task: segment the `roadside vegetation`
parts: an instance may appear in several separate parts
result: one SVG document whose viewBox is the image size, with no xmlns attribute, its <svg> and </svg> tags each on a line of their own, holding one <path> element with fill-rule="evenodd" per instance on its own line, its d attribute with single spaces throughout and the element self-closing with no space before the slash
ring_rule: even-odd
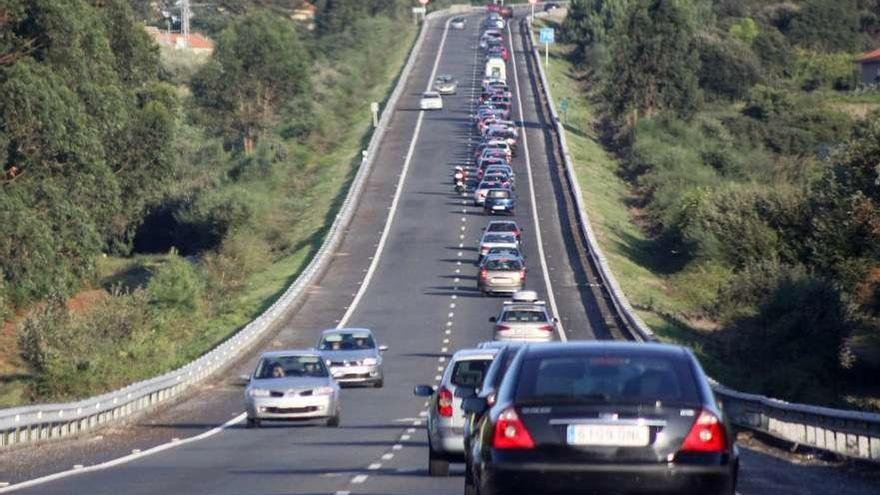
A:
<svg viewBox="0 0 880 495">
<path fill-rule="evenodd" d="M 880 367 L 880 123 L 880 92 L 863 87 L 853 58 L 880 45 L 880 7 L 875 0 L 808 0 L 793 2 L 673 0 L 628 1 L 574 0 L 566 18 L 555 16 L 543 21 L 557 25 L 564 43 L 551 50 L 550 82 L 556 101 L 570 99 L 566 123 L 588 209 L 611 265 L 629 298 L 662 339 L 692 345 L 712 376 L 735 388 L 797 401 L 873 409 L 880 407 L 880 390 L 873 379 Z"/>
<path fill-rule="evenodd" d="M 196 8 L 193 26 L 215 41 L 213 55 L 198 56 L 156 46 L 141 25 L 154 22 L 155 13 L 145 2 L 121 0 L 19 0 L 0 6 L 0 243 L 0 340 L 0 406 L 82 397 L 112 389 L 172 369 L 214 347 L 269 306 L 302 269 L 320 245 L 354 175 L 370 133 L 369 103 L 387 97 L 417 33 L 406 1 L 359 0 L 318 3 L 313 30 L 289 17 L 297 2 L 239 0 Z"/>
</svg>

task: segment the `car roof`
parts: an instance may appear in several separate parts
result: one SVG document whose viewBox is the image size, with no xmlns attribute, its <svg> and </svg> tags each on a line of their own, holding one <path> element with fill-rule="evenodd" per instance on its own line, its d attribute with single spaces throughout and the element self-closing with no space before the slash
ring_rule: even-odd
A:
<svg viewBox="0 0 880 495">
<path fill-rule="evenodd" d="M 530 346 L 526 351 L 527 357 L 543 357 L 591 354 L 600 354 L 605 353 L 663 357 L 671 359 L 683 359 L 688 355 L 686 349 L 681 346 L 669 344 L 627 342 L 614 341 L 568 341 L 564 343 L 550 343 Z"/>
<path fill-rule="evenodd" d="M 267 351 L 262 353 L 260 357 L 263 358 L 274 358 L 290 356 L 298 356 L 319 357 L 322 355 L 314 349 L 291 349 L 287 350 Z"/>
<path fill-rule="evenodd" d="M 349 332 L 356 332 L 360 333 L 364 332 L 368 333 L 372 336 L 372 330 L 365 328 L 334 328 L 332 329 L 327 329 L 322 332 L 322 336 L 329 334 Z"/>
<path fill-rule="evenodd" d="M 468 348 L 470 349 L 462 349 L 455 352 L 450 361 L 478 360 L 481 359 L 493 359 L 498 352 L 498 348 L 490 349 Z"/>
</svg>

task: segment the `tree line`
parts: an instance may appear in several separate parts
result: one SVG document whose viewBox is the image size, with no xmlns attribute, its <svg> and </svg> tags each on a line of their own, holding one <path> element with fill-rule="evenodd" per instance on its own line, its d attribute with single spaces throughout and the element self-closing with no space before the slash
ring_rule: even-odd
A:
<svg viewBox="0 0 880 495">
<path fill-rule="evenodd" d="M 672 278 L 686 273 L 700 281 L 706 295 L 692 305 L 693 312 L 720 323 L 714 343 L 718 355 L 741 370 L 734 385 L 800 400 L 829 401 L 827 391 L 842 392 L 847 377 L 863 381 L 871 372 L 869 353 L 855 347 L 857 342 L 880 350 L 880 134 L 880 111 L 863 116 L 848 113 L 846 103 L 857 96 L 860 83 L 853 56 L 880 45 L 880 4 L 875 0 L 805 0 L 793 2 L 722 0 L 573 0 L 562 28 L 562 39 L 574 45 L 572 59 L 587 71 L 589 91 L 600 108 L 606 143 L 621 156 L 620 174 L 630 182 L 655 250 L 656 266 Z"/>
</svg>

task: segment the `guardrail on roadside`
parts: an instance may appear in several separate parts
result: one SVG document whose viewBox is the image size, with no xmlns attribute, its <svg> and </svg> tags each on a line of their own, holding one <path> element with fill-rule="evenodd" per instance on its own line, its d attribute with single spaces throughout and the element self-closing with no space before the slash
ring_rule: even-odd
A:
<svg viewBox="0 0 880 495">
<path fill-rule="evenodd" d="M 428 31 L 426 27 L 432 20 L 450 13 L 467 12 L 471 7 L 456 6 L 449 9 L 428 14 L 397 81 L 395 88 L 385 103 L 379 122 L 371 137 L 366 153 L 339 211 L 329 229 L 323 243 L 307 266 L 283 294 L 261 315 L 216 348 L 177 370 L 98 396 L 70 403 L 46 404 L 0 410 L 0 450 L 17 445 L 66 438 L 112 423 L 126 420 L 180 396 L 185 390 L 228 366 L 259 342 L 273 329 L 279 318 L 295 308 L 306 288 L 317 280 L 330 263 L 332 253 L 336 251 L 353 216 L 374 162 L 378 147 L 386 132 L 392 114 L 402 94 Z"/>
<path fill-rule="evenodd" d="M 725 411 L 736 426 L 762 433 L 798 446 L 810 447 L 853 459 L 880 462 L 880 414 L 843 410 L 791 403 L 758 395 L 739 392 L 713 382 L 713 388 Z M 616 310 L 628 325 L 634 338 L 641 342 L 657 341 L 654 333 L 635 312 L 612 272 L 597 240 L 583 202 L 583 198 L 566 139 L 566 133 L 556 109 L 538 49 L 534 44 L 530 20 L 526 18 L 524 22 L 529 48 L 539 73 L 539 78 L 559 142 L 567 180 L 577 208 L 578 221 L 592 260 Z"/>
</svg>

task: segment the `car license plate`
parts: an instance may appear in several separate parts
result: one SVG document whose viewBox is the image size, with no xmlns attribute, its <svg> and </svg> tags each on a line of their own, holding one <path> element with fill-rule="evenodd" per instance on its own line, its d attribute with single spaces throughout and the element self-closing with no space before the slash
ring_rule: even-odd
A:
<svg viewBox="0 0 880 495">
<path fill-rule="evenodd" d="M 501 210 L 505 209 L 505 206 L 501 205 L 493 205 L 492 208 L 494 210 Z"/>
<path fill-rule="evenodd" d="M 642 425 L 568 425 L 567 430 L 567 441 L 568 445 L 587 446 L 619 446 L 630 447 L 647 446 L 649 442 L 649 427 Z"/>
</svg>

